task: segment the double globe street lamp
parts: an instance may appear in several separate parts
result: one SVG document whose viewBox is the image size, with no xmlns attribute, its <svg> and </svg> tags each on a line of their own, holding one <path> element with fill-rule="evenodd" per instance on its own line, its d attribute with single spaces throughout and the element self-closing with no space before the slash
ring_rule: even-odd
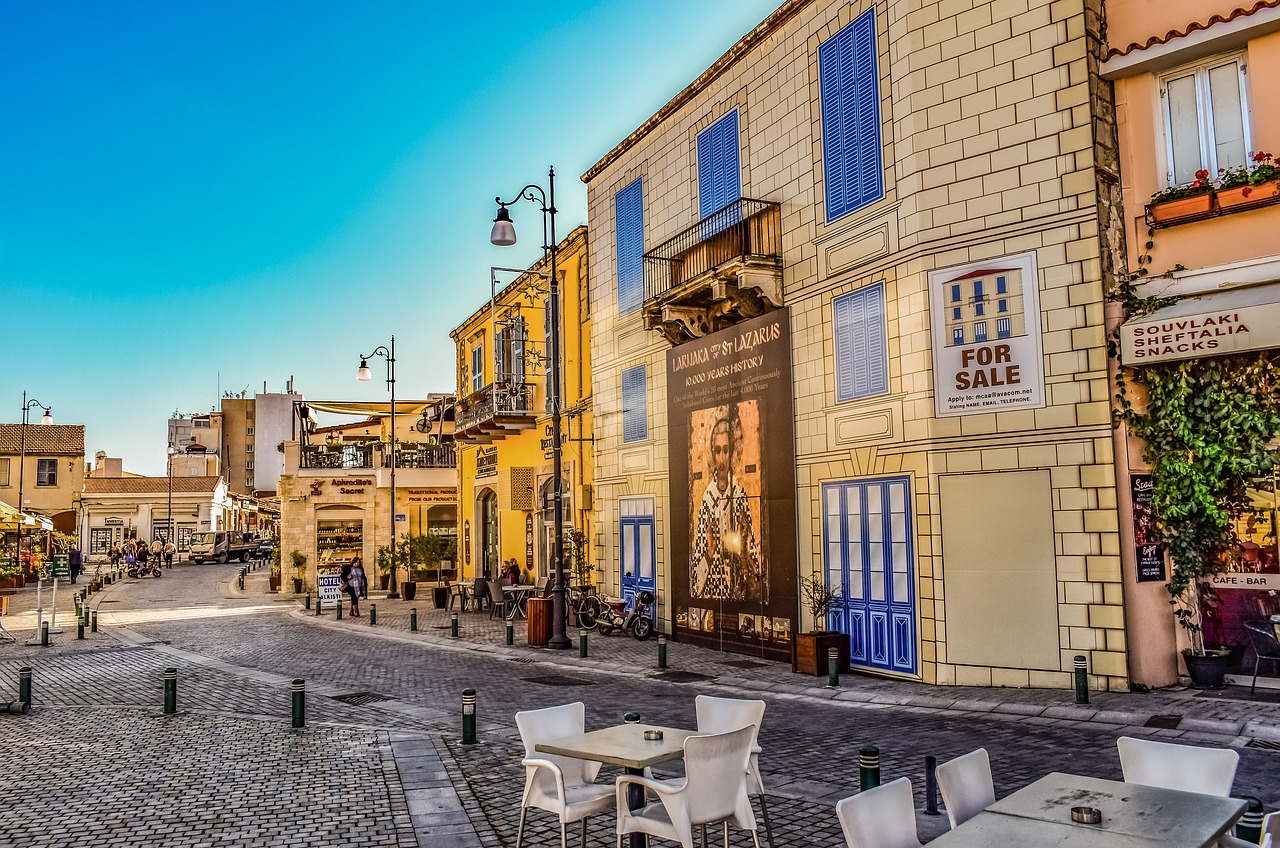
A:
<svg viewBox="0 0 1280 848">
<path fill-rule="evenodd" d="M 508 207 L 523 199 L 539 205 L 543 214 L 544 241 L 543 250 L 550 263 L 549 293 L 550 311 L 550 377 L 547 389 L 551 408 L 552 488 L 554 510 L 553 573 L 553 618 L 550 648 L 569 649 L 570 642 L 566 633 L 567 609 L 567 580 L 564 568 L 563 543 L 561 418 L 560 384 L 561 380 L 559 289 L 557 262 L 557 243 L 555 227 L 554 166 L 548 172 L 548 187 L 545 191 L 537 184 L 527 185 L 508 201 L 495 197 L 498 207 L 490 237 L 491 243 L 498 246 L 512 246 L 518 241 Z"/>
<path fill-rule="evenodd" d="M 21 418 L 20 435 L 19 480 L 17 508 L 19 512 L 17 517 L 18 523 L 18 533 L 16 557 L 16 563 L 21 565 L 22 550 L 25 522 L 22 513 L 24 506 L 23 496 L 24 492 L 25 452 L 26 432 L 29 421 L 29 411 L 35 408 L 43 408 L 43 414 L 40 421 L 41 425 L 50 425 L 54 423 L 51 413 L 51 409 L 34 398 L 29 399 L 24 389 Z"/>
<path fill-rule="evenodd" d="M 389 346 L 378 346 L 371 354 L 361 356 L 357 376 L 358 381 L 367 382 L 373 378 L 367 361 L 374 356 L 383 356 L 387 363 L 387 382 L 390 392 L 390 526 L 390 575 L 388 599 L 400 599 L 397 583 L 396 514 L 396 433 L 395 424 L 396 412 L 395 389 L 395 342 L 393 334 Z"/>
</svg>

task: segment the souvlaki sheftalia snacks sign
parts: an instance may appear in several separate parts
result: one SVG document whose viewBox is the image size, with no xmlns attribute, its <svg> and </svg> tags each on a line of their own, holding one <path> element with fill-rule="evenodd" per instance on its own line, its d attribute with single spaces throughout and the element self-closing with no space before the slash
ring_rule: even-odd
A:
<svg viewBox="0 0 1280 848">
<path fill-rule="evenodd" d="M 1025 253 L 929 272 L 936 414 L 940 417 L 1037 408 L 1045 406 L 1038 280 L 1034 253 Z"/>
</svg>

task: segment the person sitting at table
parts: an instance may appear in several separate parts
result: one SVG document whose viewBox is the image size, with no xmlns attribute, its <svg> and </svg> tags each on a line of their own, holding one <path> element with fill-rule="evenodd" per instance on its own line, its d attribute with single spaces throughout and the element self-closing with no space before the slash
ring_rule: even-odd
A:
<svg viewBox="0 0 1280 848">
<path fill-rule="evenodd" d="M 503 573 L 504 578 L 513 586 L 518 585 L 520 581 L 520 568 L 515 558 L 511 558 L 510 560 L 506 561 Z"/>
</svg>

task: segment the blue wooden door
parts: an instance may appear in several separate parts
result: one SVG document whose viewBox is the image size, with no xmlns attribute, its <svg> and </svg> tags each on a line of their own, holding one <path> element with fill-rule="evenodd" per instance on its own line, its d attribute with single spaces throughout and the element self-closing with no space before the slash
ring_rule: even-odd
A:
<svg viewBox="0 0 1280 848">
<path fill-rule="evenodd" d="M 640 591 L 648 590 L 656 596 L 656 538 L 652 499 L 625 499 L 620 502 L 620 576 L 621 596 L 626 599 L 628 609 L 634 605 L 635 597 Z M 649 617 L 656 619 L 656 603 L 650 607 Z"/>
<path fill-rule="evenodd" d="M 906 476 L 872 480 L 829 483 L 823 486 L 825 584 L 839 593 L 839 602 L 827 626 L 849 635 L 851 665 L 911 674 L 917 673 L 913 533 L 910 506 L 910 480 Z"/>
</svg>

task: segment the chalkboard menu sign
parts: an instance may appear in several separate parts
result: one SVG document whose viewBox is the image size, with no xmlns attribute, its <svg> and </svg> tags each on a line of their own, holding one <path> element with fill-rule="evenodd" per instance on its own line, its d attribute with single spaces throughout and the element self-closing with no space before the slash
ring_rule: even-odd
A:
<svg viewBox="0 0 1280 848">
<path fill-rule="evenodd" d="M 1133 520 L 1138 582 L 1161 582 L 1166 579 L 1165 564 L 1165 552 L 1156 532 L 1154 515 L 1151 506 L 1153 487 L 1152 475 L 1146 474 L 1133 474 L 1131 478 L 1131 491 L 1133 507 Z"/>
</svg>

